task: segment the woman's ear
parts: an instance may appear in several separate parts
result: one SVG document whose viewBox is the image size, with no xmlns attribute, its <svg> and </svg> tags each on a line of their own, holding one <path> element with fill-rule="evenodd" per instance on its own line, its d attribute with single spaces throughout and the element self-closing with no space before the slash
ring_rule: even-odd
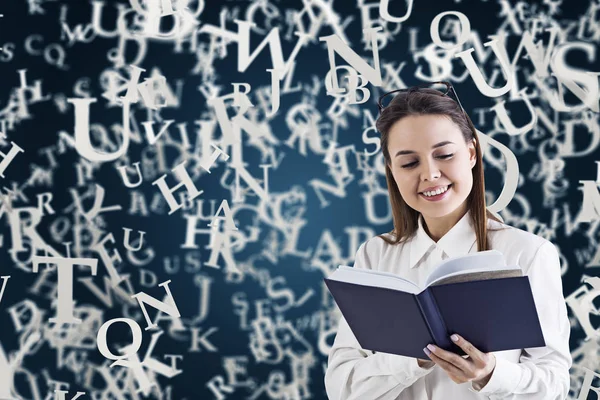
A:
<svg viewBox="0 0 600 400">
<path fill-rule="evenodd" d="M 473 138 L 471 142 L 468 147 L 470 158 L 470 167 L 471 169 L 475 166 L 477 161 L 476 150 L 476 139 Z"/>
</svg>

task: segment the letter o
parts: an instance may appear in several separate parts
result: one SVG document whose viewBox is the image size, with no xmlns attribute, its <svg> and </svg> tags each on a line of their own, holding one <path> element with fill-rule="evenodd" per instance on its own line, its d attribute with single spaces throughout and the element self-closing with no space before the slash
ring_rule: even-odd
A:
<svg viewBox="0 0 600 400">
<path fill-rule="evenodd" d="M 469 19 L 463 13 L 456 11 L 447 11 L 439 14 L 434 17 L 430 26 L 430 34 L 433 42 L 438 46 L 445 49 L 452 49 L 457 47 L 461 45 L 467 41 L 471 32 L 470 23 Z M 461 33 L 457 43 L 455 44 L 450 43 L 442 41 L 439 35 L 439 24 L 442 18 L 447 15 L 454 15 L 458 17 L 461 27 Z"/>
</svg>

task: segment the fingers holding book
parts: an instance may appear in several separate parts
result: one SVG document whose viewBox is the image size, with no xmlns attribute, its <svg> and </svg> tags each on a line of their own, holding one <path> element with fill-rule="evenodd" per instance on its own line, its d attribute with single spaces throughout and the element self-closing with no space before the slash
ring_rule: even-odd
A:
<svg viewBox="0 0 600 400">
<path fill-rule="evenodd" d="M 467 353 L 468 358 L 464 358 L 454 353 L 430 344 L 423 349 L 430 359 L 441 367 L 455 383 L 462 383 L 472 381 L 478 387 L 483 387 L 490 379 L 496 364 L 496 360 L 493 353 L 484 353 L 462 337 L 456 334 L 451 336 L 452 340 Z"/>
</svg>

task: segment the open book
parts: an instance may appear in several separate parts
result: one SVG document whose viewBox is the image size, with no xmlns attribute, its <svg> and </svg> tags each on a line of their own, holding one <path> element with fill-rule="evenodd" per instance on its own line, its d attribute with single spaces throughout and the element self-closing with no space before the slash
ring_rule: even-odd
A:
<svg viewBox="0 0 600 400">
<path fill-rule="evenodd" d="M 340 266 L 324 281 L 360 345 L 364 349 L 425 359 L 423 349 L 429 342 L 460 355 L 465 352 L 448 338 L 453 333 L 458 333 L 483 352 L 545 346 L 545 343 L 528 277 L 523 275 L 520 266 L 507 266 L 503 254 L 495 249 L 444 260 L 427 278 L 423 287 L 395 274 L 366 269 Z"/>
</svg>

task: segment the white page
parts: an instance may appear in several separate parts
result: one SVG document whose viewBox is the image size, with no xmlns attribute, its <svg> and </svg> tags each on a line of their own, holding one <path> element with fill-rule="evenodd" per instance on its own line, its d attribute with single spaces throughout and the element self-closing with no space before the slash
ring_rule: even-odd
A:
<svg viewBox="0 0 600 400">
<path fill-rule="evenodd" d="M 503 254 L 497 250 L 489 250 L 487 251 L 472 253 L 456 258 L 443 261 L 428 277 L 425 282 L 425 287 L 430 286 L 440 279 L 461 274 L 475 272 L 483 272 L 507 269 L 513 269 L 516 267 L 506 267 L 506 263 Z"/>
<path fill-rule="evenodd" d="M 500 270 L 521 269 L 517 266 L 507 267 L 503 254 L 497 250 L 489 250 L 482 252 L 470 253 L 460 257 L 443 261 L 439 265 L 428 277 L 423 287 L 419 287 L 413 282 L 392 273 L 351 267 L 340 265 L 328 278 L 333 280 L 375 287 L 381 287 L 399 290 L 409 293 L 418 294 L 427 287 L 442 279 L 462 274 L 478 272 L 486 272 Z"/>
<path fill-rule="evenodd" d="M 328 278 L 333 280 L 375 287 L 381 287 L 399 290 L 404 292 L 418 294 L 420 291 L 416 284 L 395 274 L 380 271 L 368 270 L 346 266 L 339 266 L 334 273 L 329 276 Z"/>
</svg>

